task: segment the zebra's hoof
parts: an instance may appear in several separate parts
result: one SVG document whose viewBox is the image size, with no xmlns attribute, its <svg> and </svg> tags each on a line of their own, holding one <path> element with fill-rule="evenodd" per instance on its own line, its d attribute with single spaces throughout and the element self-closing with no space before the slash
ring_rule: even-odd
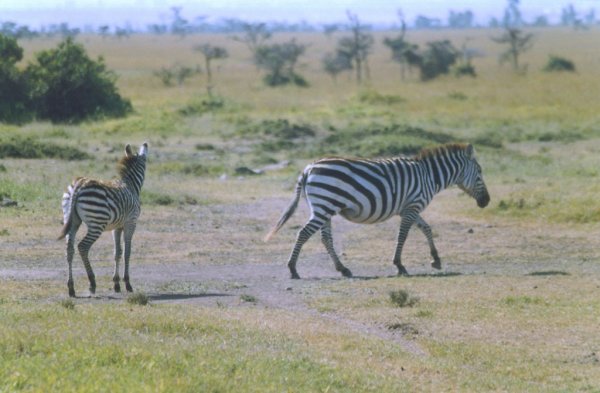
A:
<svg viewBox="0 0 600 393">
<path fill-rule="evenodd" d="M 73 288 L 69 288 L 68 293 L 69 293 L 69 297 L 73 297 L 72 298 L 76 297 L 75 292 Z"/>
<path fill-rule="evenodd" d="M 129 292 L 133 292 L 133 289 L 131 285 L 127 282 L 126 285 L 126 291 Z"/>
<path fill-rule="evenodd" d="M 300 279 L 300 277 L 296 271 L 294 270 L 289 273 L 291 273 L 290 275 L 291 279 Z"/>
<path fill-rule="evenodd" d="M 409 276 L 409 274 L 407 270 L 406 270 L 404 266 L 400 265 L 399 267 L 398 265 L 398 276 L 405 276 L 405 277 Z"/>
<path fill-rule="evenodd" d="M 438 260 L 434 260 L 431 264 L 432 268 L 439 270 L 442 268 L 441 262 L 438 258 Z"/>
<path fill-rule="evenodd" d="M 120 285 L 119 283 L 115 283 L 114 286 L 114 290 L 116 293 L 120 293 L 121 291 Z"/>
<path fill-rule="evenodd" d="M 347 268 L 345 268 L 341 270 L 341 273 L 344 277 L 351 278 L 353 277 L 352 272 Z"/>
</svg>

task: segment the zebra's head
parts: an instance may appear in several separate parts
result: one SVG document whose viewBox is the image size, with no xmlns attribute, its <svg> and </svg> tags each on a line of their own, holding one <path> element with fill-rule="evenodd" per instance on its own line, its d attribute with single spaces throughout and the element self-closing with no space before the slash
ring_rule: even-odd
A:
<svg viewBox="0 0 600 393">
<path fill-rule="evenodd" d="M 148 150 L 148 143 L 144 142 L 140 148 L 138 153 L 134 153 L 131 147 L 128 143 L 125 148 L 125 156 L 119 161 L 118 170 L 120 177 L 139 193 L 143 184 L 145 175 L 146 161 Z"/>
<path fill-rule="evenodd" d="M 458 179 L 458 187 L 476 200 L 479 207 L 483 208 L 487 206 L 490 200 L 490 197 L 482 175 L 482 169 L 475 157 L 474 149 L 472 145 L 468 144 L 465 150 L 465 164 L 462 172 L 462 176 Z"/>
</svg>

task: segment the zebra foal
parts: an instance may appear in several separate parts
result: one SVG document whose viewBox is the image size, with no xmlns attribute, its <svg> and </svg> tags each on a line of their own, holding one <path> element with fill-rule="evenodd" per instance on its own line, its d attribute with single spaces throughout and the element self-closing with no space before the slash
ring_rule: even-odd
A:
<svg viewBox="0 0 600 393">
<path fill-rule="evenodd" d="M 473 145 L 469 144 L 447 144 L 431 149 L 424 149 L 415 157 L 399 157 L 375 160 L 343 158 L 325 158 L 308 165 L 298 179 L 293 200 L 265 240 L 273 236 L 294 213 L 300 198 L 304 194 L 311 211 L 310 219 L 299 232 L 288 262 L 291 278 L 298 279 L 296 263 L 303 244 L 316 232 L 320 230 L 322 241 L 337 270 L 344 276 L 351 277 L 352 272 L 340 262 L 333 245 L 331 225 L 331 218 L 337 214 L 352 222 L 366 224 L 382 222 L 396 215 L 402 216 L 393 262 L 401 276 L 408 274 L 401 262 L 402 249 L 410 228 L 415 224 L 426 236 L 433 259 L 432 268 L 441 269 L 441 261 L 434 243 L 431 228 L 420 215 L 435 195 L 449 186 L 456 185 L 477 201 L 478 206 L 482 208 L 488 205 L 490 198 L 482 176 L 482 170 L 475 157 Z"/>
<path fill-rule="evenodd" d="M 68 288 L 69 296 L 74 297 L 75 293 L 72 269 L 75 236 L 82 222 L 87 225 L 87 232 L 85 236 L 78 244 L 78 249 L 84 264 L 90 284 L 90 293 L 94 295 L 96 287 L 95 276 L 88 257 L 90 248 L 104 231 L 113 231 L 115 267 L 113 279 L 115 293 L 120 291 L 119 264 L 122 254 L 121 237 L 124 237 L 124 272 L 123 279 L 128 293 L 133 291 L 129 279 L 129 263 L 132 239 L 140 212 L 140 192 L 144 181 L 148 144 L 144 143 L 140 148 L 138 154 L 134 153 L 128 143 L 125 148 L 125 156 L 117 163 L 118 178 L 111 181 L 104 181 L 83 177 L 79 177 L 74 180 L 63 195 L 62 204 L 64 219 L 64 225 L 59 240 L 66 237 L 68 270 Z"/>
</svg>

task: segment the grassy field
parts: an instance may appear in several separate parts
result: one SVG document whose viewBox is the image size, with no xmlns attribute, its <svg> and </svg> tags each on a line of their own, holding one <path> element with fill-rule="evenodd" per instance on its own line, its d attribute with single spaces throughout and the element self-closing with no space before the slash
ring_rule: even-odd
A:
<svg viewBox="0 0 600 393">
<path fill-rule="evenodd" d="M 483 55 L 473 60 L 479 77 L 458 79 L 448 76 L 421 84 L 415 74 L 404 82 L 381 39 L 396 33 L 377 33 L 375 50 L 370 58 L 371 80 L 359 87 L 345 74 L 335 84 L 321 69 L 320 60 L 336 43 L 321 34 L 297 34 L 298 41 L 309 45 L 298 72 L 310 82 L 309 88 L 266 88 L 245 47 L 225 36 L 136 36 L 121 40 L 87 36 L 77 38 L 93 56 L 101 55 L 118 76 L 120 94 L 132 100 L 135 112 L 127 118 L 74 125 L 31 124 L 20 127 L 0 125 L 0 152 L 11 152 L 0 160 L 0 199 L 17 201 L 17 206 L 0 207 L 0 391 L 197 391 L 386 392 L 409 391 L 600 391 L 600 252 L 597 245 L 600 237 L 600 105 L 599 30 L 576 31 L 551 28 L 535 30 L 535 46 L 521 58 L 529 72 L 518 76 L 496 62 L 502 47 L 489 39 L 499 31 L 483 30 L 409 32 L 408 39 L 418 43 L 448 38 L 458 47 L 466 40 Z M 357 278 L 341 279 L 317 238 L 307 243 L 297 265 L 302 281 L 290 281 L 285 263 L 297 230 L 309 215 L 305 203 L 271 243 L 261 241 L 290 199 L 297 174 L 310 161 L 326 155 L 377 156 L 411 152 L 446 141 L 473 142 L 493 201 L 483 210 L 456 188 L 438 195 L 424 215 L 432 227 L 445 270 L 437 275 L 429 269 L 427 242 L 420 233 L 411 231 L 402 260 L 412 276 L 398 279 L 391 261 L 399 220 L 366 227 L 334 219 L 335 247 Z M 133 243 L 131 285 L 150 300 L 148 306 L 111 291 L 112 239 L 107 233 L 93 246 L 91 255 L 98 282 L 97 296 L 87 297 L 87 281 L 79 256 L 74 261 L 77 299 L 67 299 L 65 243 L 55 241 L 61 227 L 60 199 L 66 186 L 74 176 L 114 177 L 114 165 L 128 142 L 136 146 L 149 141 L 149 162 L 142 197 L 142 214 Z M 227 47 L 231 57 L 215 63 L 215 91 L 224 101 L 223 107 L 207 111 L 203 73 L 181 86 L 165 88 L 153 72 L 176 63 L 194 67 L 203 60 L 192 48 L 203 42 Z M 541 72 L 550 53 L 572 59 L 578 70 L 573 75 Z M 21 41 L 27 60 L 38 50 L 56 46 L 56 39 Z M 257 176 L 240 173 L 239 168 L 259 169 L 284 160 L 290 164 Z M 398 304 L 398 295 L 408 296 L 410 305 Z M 282 34 L 273 39 L 286 40 L 295 36 Z M 27 150 L 30 158 L 12 157 Z"/>
</svg>

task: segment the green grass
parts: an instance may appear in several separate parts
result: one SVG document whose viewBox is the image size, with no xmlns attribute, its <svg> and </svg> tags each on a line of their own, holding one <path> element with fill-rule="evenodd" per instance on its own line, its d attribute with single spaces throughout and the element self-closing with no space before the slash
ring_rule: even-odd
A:
<svg viewBox="0 0 600 393">
<path fill-rule="evenodd" d="M 599 303 L 596 243 L 599 229 L 600 73 L 594 53 L 600 30 L 577 31 L 556 28 L 536 30 L 536 44 L 521 59 L 529 65 L 528 75 L 516 75 L 496 62 L 502 48 L 490 40 L 491 30 L 410 31 L 407 36 L 415 44 L 448 37 L 456 46 L 465 41 L 487 55 L 473 60 L 478 78 L 445 77 L 421 84 L 415 74 L 404 81 L 381 40 L 397 32 L 375 33 L 377 44 L 369 62 L 372 78 L 360 87 L 343 74 L 335 85 L 320 68 L 321 56 L 335 45 L 321 34 L 298 34 L 298 41 L 309 45 L 301 67 L 311 87 L 265 88 L 244 47 L 222 35 L 148 37 L 139 35 L 121 41 L 80 36 L 91 56 L 102 55 L 117 74 L 120 94 L 132 100 L 135 112 L 126 118 L 59 127 L 37 122 L 20 127 L 0 125 L 0 195 L 18 201 L 18 207 L 0 208 L 1 263 L 0 294 L 0 391 L 207 391 L 307 392 L 490 391 L 594 391 L 600 384 L 597 368 Z M 303 218 L 298 213 L 274 242 L 264 244 L 260 239 L 292 196 L 295 180 L 306 163 L 326 155 L 373 157 L 415 153 L 423 147 L 457 141 L 474 143 L 492 199 L 483 211 L 457 191 L 435 199 L 428 211 L 447 272 L 402 278 L 304 280 L 290 288 L 304 303 L 294 312 L 263 306 L 263 295 L 243 295 L 243 285 L 216 278 L 194 281 L 168 277 L 155 289 L 150 282 L 136 281 L 135 271 L 150 265 L 166 266 L 175 273 L 179 263 L 193 263 L 201 271 L 206 266 L 226 264 L 262 264 L 284 261 Z M 104 298 L 112 283 L 104 272 L 112 269 L 112 239 L 106 233 L 93 248 L 93 266 L 98 268 L 99 298 L 66 300 L 66 279 L 10 279 L 12 274 L 65 271 L 64 243 L 54 242 L 61 225 L 60 197 L 75 175 L 111 179 L 126 142 L 138 147 L 145 140 L 150 144 L 146 182 L 142 194 L 142 212 L 133 243 L 132 279 L 135 289 L 201 296 L 193 305 L 154 301 L 146 307 L 128 303 L 128 297 Z M 342 259 L 366 269 L 388 262 L 398 228 L 396 222 L 369 227 L 337 225 Z M 192 47 L 198 38 L 226 47 L 230 55 L 213 74 L 218 101 L 207 101 L 203 78 L 193 77 L 180 87 L 166 88 L 152 74 L 173 60 L 192 66 L 200 61 Z M 407 266 L 425 271 L 426 244 L 420 234 L 407 243 Z M 551 52 L 575 61 L 578 73 L 548 73 L 541 71 Z M 290 166 L 261 176 L 239 176 L 234 170 L 239 167 L 257 168 L 286 160 Z M 23 40 L 26 55 L 56 45 L 52 39 Z M 310 240 L 300 258 L 327 259 L 317 239 Z M 217 289 L 233 297 L 212 301 L 208 294 Z M 418 347 L 425 355 L 408 351 L 402 339 Z M 416 307 L 396 306 L 417 298 Z M 286 280 L 278 272 L 272 280 Z M 401 296 L 395 303 L 389 293 Z M 85 277 L 75 281 L 85 287 Z"/>
</svg>

